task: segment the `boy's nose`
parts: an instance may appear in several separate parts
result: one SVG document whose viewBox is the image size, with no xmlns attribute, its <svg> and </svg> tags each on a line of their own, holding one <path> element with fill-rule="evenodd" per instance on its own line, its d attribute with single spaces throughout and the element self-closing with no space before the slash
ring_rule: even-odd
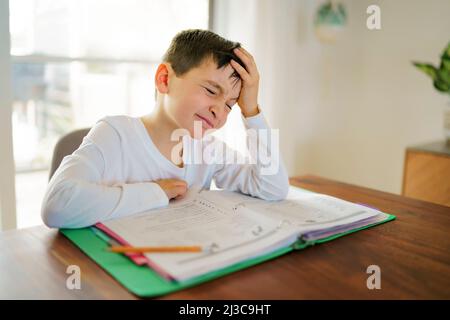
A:
<svg viewBox="0 0 450 320">
<path fill-rule="evenodd" d="M 220 107 L 215 105 L 210 108 L 210 112 L 211 112 L 215 120 L 221 122 L 222 119 L 224 115 L 225 111 L 221 108 Z"/>
</svg>

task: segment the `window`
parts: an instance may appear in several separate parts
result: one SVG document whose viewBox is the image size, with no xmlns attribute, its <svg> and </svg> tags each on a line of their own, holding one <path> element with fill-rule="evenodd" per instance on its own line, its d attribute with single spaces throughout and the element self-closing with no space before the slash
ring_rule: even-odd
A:
<svg viewBox="0 0 450 320">
<path fill-rule="evenodd" d="M 17 219 L 19 228 L 40 223 L 40 206 L 47 182 L 49 166 L 54 145 L 61 136 L 77 128 L 93 126 L 97 120 L 107 115 L 122 114 L 138 116 L 151 111 L 154 101 L 154 89 L 153 76 L 159 62 L 171 39 L 178 31 L 189 28 L 209 28 L 209 0 L 201 0 L 15 0 L 10 2 L 10 25 L 13 80 L 13 141 L 16 170 Z"/>
</svg>

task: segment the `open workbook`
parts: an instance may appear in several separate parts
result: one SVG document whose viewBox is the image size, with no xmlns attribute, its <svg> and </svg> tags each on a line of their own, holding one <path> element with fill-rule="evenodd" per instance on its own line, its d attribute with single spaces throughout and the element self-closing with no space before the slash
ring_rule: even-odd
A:
<svg viewBox="0 0 450 320">
<path fill-rule="evenodd" d="M 145 212 L 128 217 L 106 222 L 101 225 L 102 230 L 120 239 L 121 243 L 138 247 L 151 246 L 202 246 L 206 250 L 195 253 L 145 253 L 149 265 L 162 276 L 180 282 L 254 258 L 268 254 L 284 247 L 298 246 L 334 236 L 389 220 L 390 216 L 375 209 L 322 194 L 318 194 L 292 187 L 286 200 L 271 202 L 227 191 L 190 189 L 185 198 L 171 202 L 168 207 Z"/>
</svg>

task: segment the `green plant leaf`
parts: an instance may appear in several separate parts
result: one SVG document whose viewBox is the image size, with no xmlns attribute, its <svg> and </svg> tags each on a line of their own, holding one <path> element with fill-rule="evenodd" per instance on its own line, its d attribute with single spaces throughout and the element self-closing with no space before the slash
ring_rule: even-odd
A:
<svg viewBox="0 0 450 320">
<path fill-rule="evenodd" d="M 448 84 L 450 84 L 450 72 L 448 71 L 443 68 L 438 70 L 437 71 L 437 79 Z"/>
<path fill-rule="evenodd" d="M 437 80 L 437 70 L 433 65 L 422 63 L 417 62 L 413 62 L 414 66 L 415 66 L 420 70 L 427 74 L 428 75 L 435 81 Z"/>
<path fill-rule="evenodd" d="M 441 56 L 441 61 L 439 69 L 430 64 L 415 62 L 412 63 L 420 70 L 421 70 L 432 78 L 433 82 L 433 85 L 438 91 L 450 94 L 450 42 L 449 42 L 443 52 Z"/>
<path fill-rule="evenodd" d="M 440 70 L 443 70 L 450 74 L 450 58 L 448 59 L 442 59 L 440 67 Z"/>
<path fill-rule="evenodd" d="M 440 69 L 442 70 L 446 70 L 449 74 L 450 72 L 450 41 L 446 48 L 444 51 L 441 56 L 441 60 Z"/>
<path fill-rule="evenodd" d="M 435 81 L 434 80 L 433 84 L 436 89 L 441 92 L 448 93 L 450 94 L 450 84 L 443 81 L 439 79 Z"/>
</svg>

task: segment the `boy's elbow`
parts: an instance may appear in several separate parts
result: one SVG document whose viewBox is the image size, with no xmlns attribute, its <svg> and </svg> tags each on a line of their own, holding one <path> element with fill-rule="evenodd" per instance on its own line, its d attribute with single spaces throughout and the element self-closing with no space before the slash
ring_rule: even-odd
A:
<svg viewBox="0 0 450 320">
<path fill-rule="evenodd" d="M 66 181 L 48 190 L 45 196 L 42 204 L 41 213 L 41 218 L 45 225 L 51 228 L 68 228 L 72 227 L 70 207 L 66 204 L 71 201 L 74 194 L 74 190 L 76 187 L 76 183 Z"/>
<path fill-rule="evenodd" d="M 289 191 L 289 182 L 279 186 L 276 190 L 273 195 L 273 200 L 276 201 L 280 201 L 286 199 L 287 196 Z"/>
<path fill-rule="evenodd" d="M 279 195 L 279 200 L 283 200 L 286 199 L 287 196 L 289 192 L 289 181 L 287 181 L 287 182 L 282 188 Z"/>
<path fill-rule="evenodd" d="M 290 185 L 288 176 L 286 171 L 283 167 L 282 170 L 282 174 L 279 175 L 276 182 L 274 182 L 273 194 L 274 200 L 278 201 L 286 199 L 287 196 L 289 192 Z"/>
<path fill-rule="evenodd" d="M 272 178 L 265 180 L 268 182 L 269 186 L 268 190 L 270 190 L 270 200 L 275 201 L 280 201 L 286 199 L 289 192 L 290 186 L 288 174 L 284 165 L 280 165 L 279 170 L 276 175 Z"/>
<path fill-rule="evenodd" d="M 49 201 L 45 199 L 42 206 L 41 217 L 44 224 L 50 228 L 63 228 L 67 226 L 67 222 L 64 217 L 66 216 L 64 212 L 64 208 L 59 204 L 54 201 Z"/>
<path fill-rule="evenodd" d="M 265 190 L 267 191 L 263 193 L 261 198 L 265 200 L 272 201 L 280 201 L 286 199 L 287 196 L 289 192 L 289 182 L 287 178 L 286 181 L 280 182 L 279 182 L 275 185 L 271 185 L 270 187 Z"/>
<path fill-rule="evenodd" d="M 47 227 L 52 228 L 62 228 L 64 227 L 64 223 L 62 222 L 57 210 L 48 206 L 43 206 L 41 214 L 42 220 Z"/>
</svg>

